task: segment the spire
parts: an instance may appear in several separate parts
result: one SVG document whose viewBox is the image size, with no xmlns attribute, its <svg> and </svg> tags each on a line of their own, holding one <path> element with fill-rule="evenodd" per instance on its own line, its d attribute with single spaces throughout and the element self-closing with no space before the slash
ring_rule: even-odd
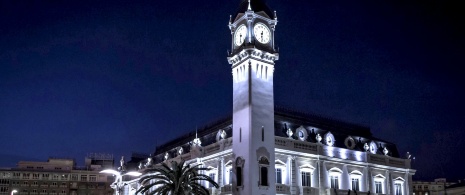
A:
<svg viewBox="0 0 465 195">
<path fill-rule="evenodd" d="M 248 9 L 246 10 L 251 11 L 252 11 L 251 7 L 250 0 L 248 0 Z"/>
</svg>

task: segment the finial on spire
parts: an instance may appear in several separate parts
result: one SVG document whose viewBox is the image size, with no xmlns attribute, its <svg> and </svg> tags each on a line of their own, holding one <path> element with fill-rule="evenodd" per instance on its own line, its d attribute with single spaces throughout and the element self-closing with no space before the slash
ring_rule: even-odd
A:
<svg viewBox="0 0 465 195">
<path fill-rule="evenodd" d="M 251 8 L 250 0 L 248 0 L 248 11 L 249 11 L 253 10 Z"/>
<path fill-rule="evenodd" d="M 232 22 L 232 15 L 230 15 L 229 24 L 233 23 Z"/>
<path fill-rule="evenodd" d="M 274 14 L 274 18 L 276 21 L 277 17 L 277 14 L 275 9 Z"/>
</svg>

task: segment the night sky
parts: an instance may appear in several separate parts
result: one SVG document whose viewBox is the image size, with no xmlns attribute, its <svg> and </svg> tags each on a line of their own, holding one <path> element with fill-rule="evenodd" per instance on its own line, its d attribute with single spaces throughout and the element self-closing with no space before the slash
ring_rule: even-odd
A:
<svg viewBox="0 0 465 195">
<path fill-rule="evenodd" d="M 80 166 L 88 153 L 111 153 L 118 160 L 122 154 L 129 160 L 131 152 L 152 153 L 157 145 L 230 115 L 232 111 L 232 79 L 230 65 L 226 62 L 227 50 L 231 48 L 231 36 L 228 26 L 229 15 L 234 14 L 239 4 L 239 0 L 157 1 L 19 1 L 7 0 L 0 3 L 0 167 L 14 167 L 19 160 L 33 160 L 46 161 L 49 156 L 75 158 Z M 451 181 L 465 178 L 464 160 L 465 116 L 465 80 L 463 68 L 465 62 L 465 7 L 458 2 L 365 0 L 354 1 L 267 0 L 270 9 L 277 11 L 278 21 L 275 41 L 279 48 L 280 57 L 275 66 L 275 104 L 310 113 L 370 127 L 376 137 L 396 143 L 401 155 L 408 151 L 416 158 L 412 167 L 418 171 L 414 178 L 426 180 L 445 176 Z"/>
</svg>

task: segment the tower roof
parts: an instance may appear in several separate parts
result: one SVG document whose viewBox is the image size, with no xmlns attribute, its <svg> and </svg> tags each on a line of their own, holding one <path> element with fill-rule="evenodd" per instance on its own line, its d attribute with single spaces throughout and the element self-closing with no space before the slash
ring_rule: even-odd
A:
<svg viewBox="0 0 465 195">
<path fill-rule="evenodd" d="M 266 0 L 250 0 L 250 5 L 252 10 L 252 11 L 257 12 L 263 11 L 264 12 L 271 18 L 273 18 L 273 13 L 270 8 L 266 5 Z M 233 18 L 233 19 L 236 18 L 239 13 L 245 13 L 248 9 L 248 2 L 249 0 L 242 0 Z"/>
</svg>

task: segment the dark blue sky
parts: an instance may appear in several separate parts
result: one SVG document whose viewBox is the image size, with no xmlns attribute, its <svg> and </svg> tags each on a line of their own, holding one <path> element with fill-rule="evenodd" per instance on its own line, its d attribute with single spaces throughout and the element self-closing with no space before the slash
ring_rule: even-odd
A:
<svg viewBox="0 0 465 195">
<path fill-rule="evenodd" d="M 232 87 L 231 70 L 226 57 L 232 39 L 227 25 L 230 15 L 235 13 L 240 0 L 171 1 L 51 1 L 0 1 L 0 167 L 14 166 L 18 160 L 45 160 L 50 156 L 75 158 L 82 165 L 85 154 L 96 152 L 129 156 L 132 151 L 147 153 L 153 152 L 156 145 L 231 114 L 232 102 Z M 375 136 L 396 143 L 401 154 L 410 151 L 416 158 L 414 168 L 418 169 L 415 178 L 426 179 L 445 176 L 453 180 L 465 177 L 465 170 L 456 167 L 464 164 L 465 110 L 464 73 L 465 57 L 465 7 L 454 2 L 424 1 L 333 1 L 267 0 L 271 9 L 277 11 L 279 21 L 276 32 L 276 42 L 280 50 L 280 58 L 275 67 L 275 104 L 349 122 L 370 126 Z"/>
</svg>

